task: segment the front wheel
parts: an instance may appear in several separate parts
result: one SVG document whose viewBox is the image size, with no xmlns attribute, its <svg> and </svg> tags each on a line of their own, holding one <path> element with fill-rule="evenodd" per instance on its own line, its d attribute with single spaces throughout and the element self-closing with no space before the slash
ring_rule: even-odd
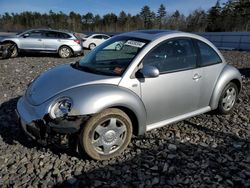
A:
<svg viewBox="0 0 250 188">
<path fill-rule="evenodd" d="M 232 82 L 230 82 L 224 89 L 222 92 L 219 102 L 218 107 L 218 112 L 221 114 L 229 114 L 232 110 L 234 106 L 238 96 L 238 89 L 236 85 Z"/>
<path fill-rule="evenodd" d="M 72 52 L 70 48 L 66 46 L 62 46 L 59 50 L 58 53 L 61 58 L 68 58 L 72 56 Z"/>
<path fill-rule="evenodd" d="M 83 149 L 88 156 L 96 160 L 106 160 L 114 157 L 118 155 L 124 151 L 127 147 L 130 142 L 132 134 L 132 124 L 130 119 L 127 114 L 120 110 L 115 108 L 111 108 L 105 110 L 89 119 L 89 120 L 84 127 L 81 132 L 80 137 L 80 143 Z"/>
<path fill-rule="evenodd" d="M 16 44 L 13 44 L 13 46 L 11 52 L 11 58 L 14 58 L 18 56 L 18 48 Z"/>
</svg>

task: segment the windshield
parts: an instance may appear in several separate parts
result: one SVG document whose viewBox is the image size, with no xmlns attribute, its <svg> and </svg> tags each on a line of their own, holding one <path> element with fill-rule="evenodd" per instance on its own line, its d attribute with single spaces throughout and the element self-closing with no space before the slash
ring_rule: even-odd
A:
<svg viewBox="0 0 250 188">
<path fill-rule="evenodd" d="M 85 71 L 97 74 L 107 75 L 114 76 L 121 76 L 135 57 L 146 45 L 149 41 L 141 39 L 123 36 L 116 36 L 118 37 L 111 38 L 94 49 L 79 62 L 77 67 Z"/>
<path fill-rule="evenodd" d="M 27 31 L 21 31 L 17 33 L 15 34 L 18 35 L 19 35 L 26 32 Z"/>
</svg>

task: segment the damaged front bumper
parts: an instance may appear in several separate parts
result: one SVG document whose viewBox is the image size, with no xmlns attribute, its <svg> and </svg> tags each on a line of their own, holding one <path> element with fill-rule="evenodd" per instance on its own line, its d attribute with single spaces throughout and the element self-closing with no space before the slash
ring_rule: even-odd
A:
<svg viewBox="0 0 250 188">
<path fill-rule="evenodd" d="M 80 131 L 82 125 L 88 118 L 88 116 L 73 116 L 56 119 L 51 119 L 46 109 L 48 109 L 46 104 L 39 106 L 33 106 L 28 103 L 24 97 L 21 97 L 17 104 L 17 108 L 16 113 L 18 121 L 22 128 L 25 133 L 31 138 L 39 143 L 43 145 L 54 144 L 65 145 L 69 143 L 69 137 Z"/>
</svg>

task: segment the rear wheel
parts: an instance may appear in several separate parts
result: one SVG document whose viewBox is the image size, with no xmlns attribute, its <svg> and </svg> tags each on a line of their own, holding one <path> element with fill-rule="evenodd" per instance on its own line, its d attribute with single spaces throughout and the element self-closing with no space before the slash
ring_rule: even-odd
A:
<svg viewBox="0 0 250 188">
<path fill-rule="evenodd" d="M 65 46 L 64 46 L 60 47 L 60 48 L 58 52 L 58 53 L 61 58 L 68 58 L 72 56 L 72 51 L 69 47 Z"/>
<path fill-rule="evenodd" d="M 89 49 L 91 50 L 95 48 L 96 46 L 96 44 L 92 43 L 89 45 Z"/>
<path fill-rule="evenodd" d="M 109 159 L 118 155 L 125 150 L 130 142 L 132 134 L 132 124 L 130 119 L 127 114 L 120 110 L 115 108 L 106 109 L 106 110 L 92 117 L 84 126 L 80 135 L 80 141 L 82 148 L 88 156 L 94 159 L 99 160 L 105 160 Z"/>
<path fill-rule="evenodd" d="M 238 96 L 238 89 L 236 85 L 232 82 L 230 82 L 224 89 L 221 95 L 218 106 L 218 112 L 222 114 L 229 114 L 232 110 L 234 106 Z"/>
</svg>

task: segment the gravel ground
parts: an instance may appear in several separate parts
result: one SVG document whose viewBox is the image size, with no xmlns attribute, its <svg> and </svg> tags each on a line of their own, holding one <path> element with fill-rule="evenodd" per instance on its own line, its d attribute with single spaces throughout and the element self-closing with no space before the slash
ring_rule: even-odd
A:
<svg viewBox="0 0 250 188">
<path fill-rule="evenodd" d="M 76 60 L 80 58 L 62 59 L 52 56 L 48 57 L 40 56 L 26 57 L 4 60 L 0 60 L 0 187 L 116 187 L 238 187 L 250 187 L 250 63 L 250 52 L 236 52 L 228 51 L 223 53 L 228 63 L 235 65 L 245 75 L 243 88 L 235 109 L 231 115 L 221 116 L 210 113 L 199 116 L 149 132 L 143 136 L 133 138 L 131 143 L 123 155 L 108 161 L 99 162 L 82 157 L 71 151 L 63 151 L 53 148 L 42 147 L 32 142 L 27 141 L 14 119 L 14 111 L 17 100 L 24 92 L 28 83 L 43 71 L 55 66 Z"/>
</svg>

